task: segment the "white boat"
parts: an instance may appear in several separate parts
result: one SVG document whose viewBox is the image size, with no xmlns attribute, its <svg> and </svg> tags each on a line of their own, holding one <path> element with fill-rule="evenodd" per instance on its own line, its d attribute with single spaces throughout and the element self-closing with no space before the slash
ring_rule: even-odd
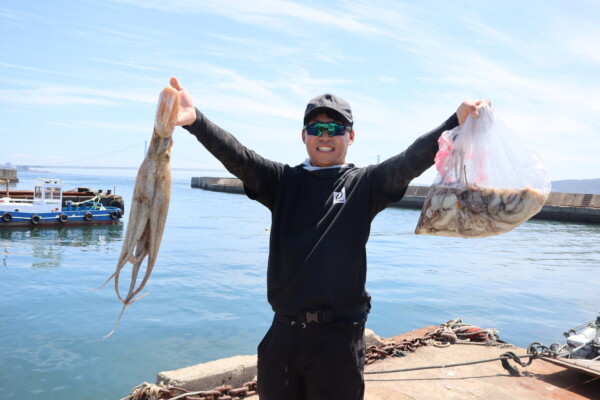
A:
<svg viewBox="0 0 600 400">
<path fill-rule="evenodd" d="M 63 182 L 59 179 L 39 179 L 34 188 L 32 200 L 12 198 L 8 195 L 0 199 L 0 228 L 19 227 L 56 226 L 82 225 L 113 224 L 118 223 L 122 217 L 122 210 L 117 207 L 105 206 L 96 198 L 76 203 L 69 200 L 63 207 L 62 190 Z"/>
</svg>

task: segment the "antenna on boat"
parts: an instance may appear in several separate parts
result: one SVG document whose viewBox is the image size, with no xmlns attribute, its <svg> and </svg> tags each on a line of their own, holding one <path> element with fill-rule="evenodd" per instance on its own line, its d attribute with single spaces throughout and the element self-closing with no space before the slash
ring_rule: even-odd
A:
<svg viewBox="0 0 600 400">
<path fill-rule="evenodd" d="M 10 178 L 9 178 L 2 180 L 5 182 L 6 186 L 6 197 L 10 197 L 9 188 L 9 186 Z"/>
</svg>

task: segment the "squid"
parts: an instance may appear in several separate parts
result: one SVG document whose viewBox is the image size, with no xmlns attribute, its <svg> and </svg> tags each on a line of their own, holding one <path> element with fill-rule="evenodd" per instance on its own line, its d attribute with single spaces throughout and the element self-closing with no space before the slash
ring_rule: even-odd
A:
<svg viewBox="0 0 600 400">
<path fill-rule="evenodd" d="M 165 87 L 160 94 L 151 142 L 137 175 L 130 210 L 129 219 L 121 252 L 117 264 L 116 270 L 101 287 L 105 286 L 114 277 L 115 289 L 118 299 L 122 302 L 123 306 L 113 330 L 103 338 L 111 336 L 115 331 L 126 308 L 148 294 L 138 296 L 146 284 L 151 274 L 156 261 L 165 226 L 169 206 L 171 185 L 170 152 L 173 142 L 172 137 L 177 121 L 179 110 L 179 97 L 177 91 L 170 87 Z M 128 262 L 132 265 L 131 280 L 127 296 L 122 296 L 119 287 L 120 272 Z M 140 267 L 145 257 L 148 257 L 145 273 L 139 284 L 137 284 Z"/>
<path fill-rule="evenodd" d="M 510 231 L 539 212 L 548 197 L 548 193 L 544 193 L 529 187 L 520 190 L 510 189 L 485 188 L 472 185 L 462 188 L 439 186 L 434 185 L 430 190 L 424 204 L 415 232 L 417 234 L 463 237 L 485 237 Z"/>
</svg>

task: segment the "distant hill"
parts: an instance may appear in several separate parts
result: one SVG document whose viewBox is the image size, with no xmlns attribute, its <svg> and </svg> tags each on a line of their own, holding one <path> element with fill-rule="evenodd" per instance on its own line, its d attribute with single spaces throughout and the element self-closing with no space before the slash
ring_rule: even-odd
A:
<svg viewBox="0 0 600 400">
<path fill-rule="evenodd" d="M 566 180 L 552 181 L 551 184 L 552 185 L 551 192 L 571 193 L 592 194 L 600 194 L 600 178 L 598 179 L 570 180 Z"/>
</svg>

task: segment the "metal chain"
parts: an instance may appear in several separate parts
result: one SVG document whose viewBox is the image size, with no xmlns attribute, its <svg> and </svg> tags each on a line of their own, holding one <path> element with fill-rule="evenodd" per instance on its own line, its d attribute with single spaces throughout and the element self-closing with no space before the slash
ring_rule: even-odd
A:
<svg viewBox="0 0 600 400">
<path fill-rule="evenodd" d="M 410 340 L 404 340 L 398 344 L 392 343 L 379 347 L 373 345 L 366 348 L 366 354 L 365 365 L 369 365 L 378 360 L 384 359 L 389 356 L 404 356 L 422 346 L 433 345 L 437 347 L 446 347 L 452 344 L 464 344 L 507 347 L 513 346 L 499 340 L 497 329 L 483 329 L 469 324 L 463 323 L 460 318 L 456 318 L 440 325 L 435 331 L 427 333 L 422 337 L 414 338 Z M 475 342 L 479 339 L 484 341 Z M 472 332 L 467 332 L 467 330 L 472 330 Z"/>
<path fill-rule="evenodd" d="M 206 391 L 198 391 L 190 392 L 185 389 L 173 386 L 163 387 L 148 383 L 144 383 L 132 389 L 131 394 L 120 400 L 238 400 L 257 394 L 257 382 L 256 378 L 251 381 L 244 383 L 242 387 L 238 388 L 234 388 L 231 386 L 225 385 Z"/>
<path fill-rule="evenodd" d="M 369 365 L 388 356 L 405 356 L 409 352 L 413 352 L 419 347 L 431 344 L 438 347 L 446 346 L 450 343 L 456 343 L 471 344 L 471 341 L 459 341 L 463 339 L 478 335 L 477 338 L 487 338 L 486 342 L 477 344 L 492 346 L 500 343 L 505 344 L 498 339 L 498 332 L 494 329 L 483 329 L 462 323 L 461 319 L 456 319 L 450 321 L 445 324 L 441 324 L 439 328 L 433 332 L 428 333 L 421 337 L 414 338 L 410 340 L 405 340 L 398 344 L 390 343 L 380 347 L 374 345 L 366 347 L 366 357 L 365 364 Z M 471 332 L 465 332 L 472 327 L 478 330 Z M 485 334 L 488 336 L 481 336 Z"/>
</svg>

